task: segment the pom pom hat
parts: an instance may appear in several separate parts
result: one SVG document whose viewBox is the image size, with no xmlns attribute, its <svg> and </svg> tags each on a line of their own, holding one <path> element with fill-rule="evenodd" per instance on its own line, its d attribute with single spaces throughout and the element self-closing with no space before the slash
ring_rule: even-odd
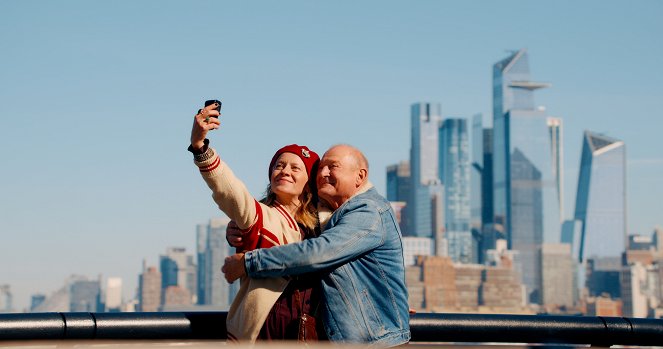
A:
<svg viewBox="0 0 663 349">
<path fill-rule="evenodd" d="M 276 162 L 280 155 L 287 152 L 297 155 L 303 162 L 305 166 L 310 183 L 315 183 L 315 177 L 317 173 L 317 169 L 319 162 L 319 158 L 318 154 L 308 148 L 308 147 L 295 144 L 291 144 L 283 147 L 276 152 L 273 157 L 270 163 L 268 170 L 268 178 L 272 178 L 271 177 L 272 170 Z"/>
</svg>

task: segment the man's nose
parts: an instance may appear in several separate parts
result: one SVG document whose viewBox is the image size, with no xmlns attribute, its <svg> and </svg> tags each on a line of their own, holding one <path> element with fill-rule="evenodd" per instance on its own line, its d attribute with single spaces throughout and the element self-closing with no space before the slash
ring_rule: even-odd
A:
<svg viewBox="0 0 663 349">
<path fill-rule="evenodd" d="M 319 169 L 319 174 L 324 177 L 329 175 L 329 168 L 328 166 L 324 166 Z"/>
</svg>

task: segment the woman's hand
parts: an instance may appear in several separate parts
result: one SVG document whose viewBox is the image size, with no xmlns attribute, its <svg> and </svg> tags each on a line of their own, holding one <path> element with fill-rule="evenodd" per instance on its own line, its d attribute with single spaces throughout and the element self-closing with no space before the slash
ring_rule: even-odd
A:
<svg viewBox="0 0 663 349">
<path fill-rule="evenodd" d="M 229 244 L 234 247 L 242 247 L 243 243 L 243 239 L 242 238 L 244 234 L 241 230 L 237 225 L 233 219 L 228 224 L 226 230 L 226 238 Z"/>
<path fill-rule="evenodd" d="M 200 149 L 203 147 L 206 136 L 209 131 L 220 127 L 220 122 L 219 118 L 220 114 L 216 109 L 218 105 L 214 103 L 204 108 L 199 110 L 198 114 L 195 115 L 191 134 L 191 144 L 194 149 Z"/>
</svg>

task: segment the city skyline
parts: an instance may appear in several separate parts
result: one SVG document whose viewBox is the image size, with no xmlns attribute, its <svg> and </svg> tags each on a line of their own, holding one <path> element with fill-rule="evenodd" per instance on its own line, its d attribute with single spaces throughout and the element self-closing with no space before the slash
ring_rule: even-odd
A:
<svg viewBox="0 0 663 349">
<path fill-rule="evenodd" d="M 28 307 L 30 294 L 55 292 L 69 274 L 117 276 L 123 279 L 125 296 L 134 294 L 142 259 L 151 257 L 150 266 L 167 246 L 181 246 L 195 252 L 195 226 L 219 215 L 186 150 L 192 114 L 205 98 L 220 98 L 224 103 L 221 130 L 210 135 L 213 144 L 241 177 L 251 192 L 260 197 L 266 184 L 265 167 L 274 150 L 285 143 L 305 143 L 320 152 L 335 143 L 348 142 L 364 150 L 371 164 L 371 181 L 385 194 L 385 167 L 408 157 L 411 103 L 440 103 L 442 117 L 469 117 L 481 112 L 486 123 L 492 122 L 491 73 L 492 64 L 508 55 L 505 50 L 528 49 L 534 78 L 553 86 L 537 93 L 537 104 L 546 106 L 548 115 L 564 119 L 564 218 L 569 220 L 574 212 L 583 133 L 586 129 L 622 140 L 627 144 L 628 233 L 650 234 L 656 225 L 663 225 L 659 172 L 663 172 L 663 153 L 651 144 L 662 128 L 663 48 L 654 44 L 663 31 L 661 2 L 559 2 L 548 4 L 514 1 L 497 4 L 450 2 L 365 2 L 260 4 L 255 6 L 209 2 L 120 2 L 111 4 L 70 1 L 61 3 L 4 2 L 0 4 L 0 42 L 4 46 L 0 76 L 0 150 L 4 164 L 0 177 L 0 232 L 4 240 L 1 256 L 0 284 L 10 284 L 16 309 Z M 327 133 L 315 132 L 314 125 L 324 125 Z"/>
</svg>

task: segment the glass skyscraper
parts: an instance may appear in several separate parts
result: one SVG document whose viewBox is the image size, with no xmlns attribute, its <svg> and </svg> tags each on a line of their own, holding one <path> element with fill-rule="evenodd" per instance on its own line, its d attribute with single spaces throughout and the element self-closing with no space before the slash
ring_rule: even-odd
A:
<svg viewBox="0 0 663 349">
<path fill-rule="evenodd" d="M 225 218 L 215 218 L 210 220 L 205 253 L 205 300 L 205 304 L 215 306 L 221 309 L 229 309 L 231 301 L 231 286 L 220 277 L 218 273 L 221 268 L 226 257 L 231 256 L 231 251 L 234 252 L 234 248 L 228 246 L 226 239 L 226 229 L 229 219 Z"/>
<path fill-rule="evenodd" d="M 444 205 L 445 234 L 448 246 L 448 254 L 454 262 L 469 263 L 473 262 L 472 236 L 470 228 L 470 151 L 467 119 L 449 118 L 443 121 L 442 126 L 439 130 L 439 151 L 440 179 L 445 188 Z"/>
<path fill-rule="evenodd" d="M 552 169 L 555 174 L 559 207 L 559 216 L 563 221 L 564 213 L 563 177 L 563 124 L 561 118 L 549 117 L 547 120 L 551 144 Z"/>
<path fill-rule="evenodd" d="M 470 228 L 480 234 L 483 225 L 482 214 L 483 201 L 482 192 L 482 181 L 484 165 L 483 152 L 483 129 L 482 114 L 477 114 L 472 119 L 471 139 L 472 145 L 471 149 L 472 151 L 470 171 Z"/>
<path fill-rule="evenodd" d="M 405 202 L 408 200 L 408 195 L 410 188 L 410 167 L 408 161 L 402 161 L 397 164 L 391 165 L 387 167 L 386 175 L 387 195 L 387 200 L 394 202 L 400 201 Z"/>
<path fill-rule="evenodd" d="M 494 65 L 493 74 L 494 120 L 493 148 L 494 228 L 505 235 L 510 249 L 518 251 L 521 257 L 522 279 L 527 288 L 530 302 L 541 303 L 541 258 L 537 252 L 543 243 L 560 243 L 560 230 L 561 226 L 556 174 L 553 168 L 553 148 L 548 120 L 544 111 L 535 107 L 533 95 L 534 90 L 550 86 L 549 84 L 530 81 L 527 50 L 520 50 Z"/>
<path fill-rule="evenodd" d="M 470 227 L 475 245 L 474 252 L 474 263 L 484 264 L 485 260 L 485 254 L 487 250 L 496 248 L 495 242 L 499 238 L 505 238 L 497 235 L 492 225 L 493 217 L 493 145 L 493 128 L 483 128 L 483 114 L 478 114 L 473 117 L 471 134 L 472 152 L 470 171 L 470 212 L 471 216 Z"/>
<path fill-rule="evenodd" d="M 589 258 L 618 257 L 625 251 L 626 243 L 626 155 L 624 142 L 616 139 L 592 132 L 586 131 L 584 137 L 576 199 L 575 218 L 582 222 L 580 245 L 578 260 L 583 263 Z"/>
<path fill-rule="evenodd" d="M 410 196 L 406 210 L 408 218 L 408 228 L 407 235 L 423 237 L 433 237 L 433 222 L 430 190 L 427 186 L 438 183 L 438 132 L 441 122 L 441 108 L 439 104 L 423 103 L 416 103 L 411 106 L 411 132 L 410 171 L 411 176 L 410 185 Z"/>
<path fill-rule="evenodd" d="M 201 224 L 197 226 L 198 251 L 198 304 L 208 306 L 208 308 L 223 310 L 228 310 L 234 293 L 232 293 L 233 285 L 229 285 L 218 273 L 223 265 L 225 258 L 235 252 L 233 247 L 229 246 L 226 240 L 226 229 L 229 219 L 227 218 L 213 218 L 206 224 Z"/>
<path fill-rule="evenodd" d="M 196 269 L 193 256 L 186 254 L 185 248 L 179 247 L 168 247 L 165 255 L 160 255 L 160 269 L 162 276 L 162 284 L 163 292 L 169 286 L 177 286 L 187 290 L 192 298 L 197 297 L 198 293 L 197 294 Z M 162 296 L 162 300 L 166 298 Z"/>
</svg>

